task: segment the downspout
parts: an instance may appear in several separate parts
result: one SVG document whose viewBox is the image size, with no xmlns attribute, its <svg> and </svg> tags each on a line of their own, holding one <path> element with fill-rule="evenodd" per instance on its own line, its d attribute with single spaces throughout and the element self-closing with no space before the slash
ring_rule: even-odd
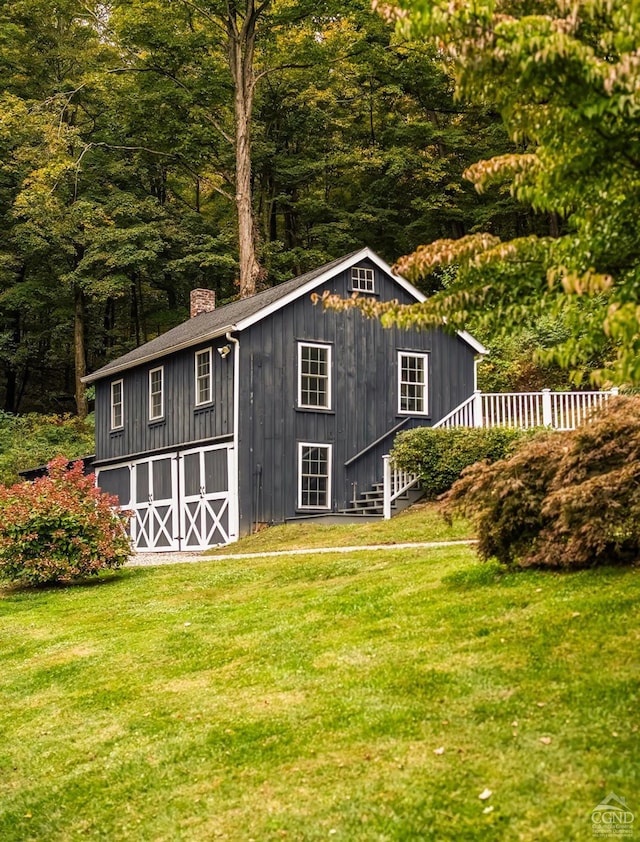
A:
<svg viewBox="0 0 640 842">
<path fill-rule="evenodd" d="M 227 340 L 235 346 L 234 357 L 234 383 L 233 406 L 233 443 L 235 468 L 234 473 L 235 497 L 234 528 L 236 541 L 239 537 L 239 455 L 239 380 L 240 372 L 239 363 L 240 341 L 236 338 L 228 331 L 225 335 Z"/>
</svg>

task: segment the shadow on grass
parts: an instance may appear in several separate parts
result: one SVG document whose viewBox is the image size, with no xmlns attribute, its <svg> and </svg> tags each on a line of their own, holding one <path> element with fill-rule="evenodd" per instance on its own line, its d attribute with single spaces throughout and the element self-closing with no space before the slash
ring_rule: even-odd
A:
<svg viewBox="0 0 640 842">
<path fill-rule="evenodd" d="M 470 590 L 497 585 L 503 587 L 515 587 L 526 581 L 539 584 L 551 578 L 557 582 L 563 579 L 591 579 L 596 572 L 598 578 L 598 587 L 604 586 L 628 574 L 630 569 L 640 570 L 639 564 L 627 565 L 614 565 L 574 568 L 549 568 L 528 566 L 508 568 L 494 559 L 487 561 L 478 561 L 466 568 L 447 575 L 442 578 L 442 584 L 454 590 Z"/>
<path fill-rule="evenodd" d="M 18 594 L 28 594 L 47 593 L 75 589 L 82 589 L 102 587 L 112 584 L 116 584 L 131 577 L 133 571 L 126 570 L 103 571 L 96 576 L 44 583 L 29 584 L 17 582 L 8 582 L 0 583 L 0 597 Z"/>
<path fill-rule="evenodd" d="M 499 562 L 494 560 L 486 562 L 478 561 L 467 568 L 456 571 L 442 578 L 442 583 L 450 588 L 458 590 L 472 589 L 501 584 L 513 585 L 517 584 L 517 578 L 511 571 L 507 571 Z"/>
</svg>

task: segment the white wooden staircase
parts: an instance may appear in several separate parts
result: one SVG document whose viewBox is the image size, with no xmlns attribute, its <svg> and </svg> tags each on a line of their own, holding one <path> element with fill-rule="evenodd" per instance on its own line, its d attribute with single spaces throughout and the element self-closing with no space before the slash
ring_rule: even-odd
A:
<svg viewBox="0 0 640 842">
<path fill-rule="evenodd" d="M 609 391 L 575 392 L 552 392 L 548 389 L 536 392 L 506 393 L 485 393 L 478 391 L 432 426 L 436 428 L 469 427 L 486 428 L 504 427 L 524 429 L 543 428 L 562 430 L 571 430 L 588 421 L 595 411 L 605 406 L 609 400 L 619 394 L 616 387 Z M 391 457 L 386 454 L 383 458 L 383 482 L 374 484 L 374 490 L 382 484 L 382 514 L 386 520 L 406 506 L 399 506 L 397 502 L 407 499 L 410 492 L 418 486 L 420 478 L 395 466 Z M 363 499 L 373 499 L 374 492 L 365 492 Z M 376 507 L 378 499 L 376 491 Z"/>
</svg>

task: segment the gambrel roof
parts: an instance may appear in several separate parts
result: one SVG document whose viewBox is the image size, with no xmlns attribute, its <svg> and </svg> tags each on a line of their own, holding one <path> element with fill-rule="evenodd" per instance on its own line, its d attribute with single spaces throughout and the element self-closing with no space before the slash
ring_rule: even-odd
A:
<svg viewBox="0 0 640 842">
<path fill-rule="evenodd" d="M 365 259 L 369 259 L 390 276 L 417 301 L 425 301 L 425 296 L 405 279 L 393 273 L 390 267 L 367 247 L 332 261 L 314 270 L 249 297 L 235 301 L 189 319 L 158 337 L 121 356 L 84 378 L 83 382 L 90 383 L 194 345 L 224 336 L 228 332 L 241 331 L 296 299 L 311 292 L 320 284 Z M 463 331 L 457 334 L 479 354 L 487 354 L 487 350 L 469 334 Z"/>
</svg>

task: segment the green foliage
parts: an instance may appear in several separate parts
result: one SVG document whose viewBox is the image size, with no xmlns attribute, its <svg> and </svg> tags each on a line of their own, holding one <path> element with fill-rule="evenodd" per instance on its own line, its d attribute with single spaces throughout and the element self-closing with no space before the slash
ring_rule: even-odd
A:
<svg viewBox="0 0 640 842">
<path fill-rule="evenodd" d="M 92 424 L 67 416 L 44 416 L 33 413 L 21 416 L 14 416 L 0 411 L 0 483 L 7 485 L 17 481 L 19 472 L 46 464 L 59 453 L 69 459 L 88 455 L 94 452 L 94 430 Z"/>
<path fill-rule="evenodd" d="M 544 433 L 523 444 L 508 458 L 492 464 L 478 464 L 468 469 L 444 499 L 449 512 L 461 512 L 472 519 L 478 530 L 480 555 L 485 559 L 494 557 L 507 566 L 558 568 L 577 568 L 615 564 L 636 564 L 640 556 L 640 397 L 621 397 L 608 405 L 591 423 L 569 433 Z"/>
<path fill-rule="evenodd" d="M 220 302 L 234 295 L 238 263 L 235 211 L 234 99 L 229 68 L 227 16 L 241 22 L 251 5 L 128 0 L 108 4 L 7 0 L 0 8 L 0 399 L 6 411 L 71 411 L 75 405 L 69 370 L 85 358 L 91 370 L 186 318 L 189 289 L 198 286 L 216 289 Z M 481 197 L 461 175 L 477 158 L 510 152 L 513 148 L 494 110 L 455 102 L 448 64 L 430 44 L 409 43 L 396 37 L 393 24 L 372 12 L 368 0 L 278 2 L 253 6 L 259 17 L 250 89 L 255 96 L 250 127 L 255 244 L 264 273 L 260 283 L 267 287 L 367 244 L 390 262 L 428 238 L 453 237 L 489 226 L 503 237 L 539 228 L 537 220 L 497 187 Z M 443 285 L 440 277 L 426 281 L 425 291 Z M 73 337 L 87 341 L 74 357 Z"/>
<path fill-rule="evenodd" d="M 478 388 L 487 392 L 537 391 L 547 388 L 554 390 L 568 390 L 583 382 L 588 381 L 590 372 L 602 366 L 603 356 L 594 356 L 586 361 L 585 366 L 572 372 L 560 366 L 553 358 L 554 350 L 571 337 L 571 329 L 563 319 L 548 314 L 543 314 L 534 322 L 515 325 L 507 336 L 483 331 L 480 325 L 476 328 L 473 318 L 468 325 L 469 331 L 489 349 L 489 355 L 483 359 L 478 369 Z"/>
<path fill-rule="evenodd" d="M 125 519 L 114 510 L 117 499 L 102 493 L 95 486 L 93 476 L 84 476 L 79 462 L 67 469 L 67 458 L 62 456 L 49 462 L 48 475 L 29 483 L 19 483 L 11 487 L 0 487 L 0 577 L 24 585 L 35 585 L 76 579 L 96 575 L 103 569 L 119 567 L 127 561 L 131 551 L 130 542 L 125 530 Z"/>
<path fill-rule="evenodd" d="M 640 17 L 639 5 L 621 0 L 582 0 L 571 4 L 558 0 L 534 4 L 492 0 L 469 3 L 451 3 L 447 0 L 402 0 L 401 28 L 436 45 L 449 60 L 460 98 L 497 109 L 517 150 L 479 160 L 464 173 L 481 194 L 489 188 L 505 190 L 548 222 L 545 236 L 532 236 L 519 230 L 508 242 L 491 225 L 454 239 L 441 239 L 423 246 L 397 262 L 396 269 L 414 282 L 429 275 L 438 267 L 453 265 L 459 269 L 457 282 L 414 309 L 370 310 L 398 324 L 432 326 L 446 319 L 451 328 L 465 327 L 472 313 L 494 334 L 507 334 L 524 321 L 534 322 L 542 312 L 562 316 L 572 331 L 553 351 L 554 359 L 565 368 L 579 368 L 587 361 L 599 356 L 599 382 L 640 383 L 640 320 L 636 296 L 640 281 L 640 243 L 636 232 L 640 201 Z"/>
<path fill-rule="evenodd" d="M 505 457 L 526 437 L 532 433 L 515 429 L 499 428 L 482 429 L 468 428 L 439 428 L 419 427 L 401 433 L 396 437 L 391 455 L 396 463 L 402 468 L 420 476 L 422 486 L 427 496 L 433 498 L 447 491 L 460 476 L 464 469 L 478 461 L 484 460 L 492 463 Z"/>
</svg>

